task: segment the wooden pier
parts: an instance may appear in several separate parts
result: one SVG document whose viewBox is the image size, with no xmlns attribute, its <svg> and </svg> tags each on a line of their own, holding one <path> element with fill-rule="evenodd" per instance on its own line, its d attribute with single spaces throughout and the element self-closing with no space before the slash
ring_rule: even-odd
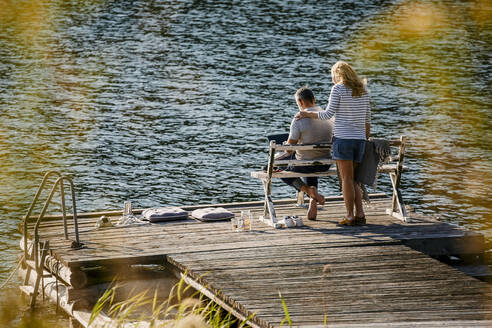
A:
<svg viewBox="0 0 492 328">
<path fill-rule="evenodd" d="M 203 223 L 192 220 L 99 229 L 95 229 L 95 223 L 101 213 L 90 213 L 79 215 L 80 240 L 86 247 L 75 251 L 64 238 L 62 225 L 57 217 L 47 218 L 40 226 L 40 240 L 49 240 L 51 261 L 59 262 L 67 272 L 65 279 L 64 308 L 84 326 L 88 324 L 87 293 L 82 292 L 91 284 L 90 268 L 105 268 L 107 273 L 136 264 L 165 264 L 176 275 L 241 319 L 254 315 L 250 321 L 252 327 L 277 327 L 285 316 L 280 294 L 285 301 L 294 326 L 313 327 L 317 326 L 340 327 L 492 327 L 492 292 L 489 284 L 469 276 L 431 257 L 453 255 L 468 259 L 474 259 L 483 255 L 484 239 L 482 235 L 414 213 L 409 213 L 410 222 L 403 222 L 385 214 L 392 199 L 381 197 L 373 199 L 366 209 L 367 225 L 354 227 L 341 227 L 336 224 L 344 213 L 343 201 L 338 197 L 332 197 L 318 213 L 318 221 L 305 220 L 305 209 L 296 207 L 294 200 L 278 201 L 275 205 L 278 216 L 297 215 L 303 218 L 305 226 L 286 229 L 274 229 L 255 220 L 252 232 L 233 232 L 230 222 Z M 256 220 L 263 212 L 263 203 L 246 203 L 222 204 L 237 215 L 244 209 L 250 209 Z M 115 211 L 113 221 L 122 213 Z M 191 210 L 200 206 L 181 208 Z"/>
</svg>

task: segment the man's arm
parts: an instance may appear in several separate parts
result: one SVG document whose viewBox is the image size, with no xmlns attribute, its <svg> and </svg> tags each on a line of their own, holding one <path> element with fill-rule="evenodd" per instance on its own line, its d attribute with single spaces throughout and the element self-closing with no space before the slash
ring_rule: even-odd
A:
<svg viewBox="0 0 492 328">
<path fill-rule="evenodd" d="M 290 139 L 290 137 L 287 141 L 287 145 L 288 144 L 294 145 L 298 143 L 298 140 L 294 139 Z"/>
<path fill-rule="evenodd" d="M 279 160 L 284 159 L 291 156 L 292 152 L 294 152 L 293 150 L 289 150 L 282 153 L 281 153 L 275 156 L 275 160 Z M 286 143 L 292 145 L 293 145 L 297 144 L 298 140 L 293 139 L 289 138 Z"/>
<path fill-rule="evenodd" d="M 294 118 L 291 122 L 289 136 L 287 142 L 287 144 L 291 144 L 292 145 L 297 144 L 299 140 L 301 137 L 301 129 L 300 125 L 301 123 Z"/>
<path fill-rule="evenodd" d="M 289 138 L 286 143 L 292 145 L 293 145 L 297 144 L 298 140 Z M 286 151 L 289 153 L 290 153 L 294 152 L 291 150 Z"/>
<path fill-rule="evenodd" d="M 370 136 L 370 123 L 366 123 L 365 126 L 366 141 L 367 140 L 368 140 Z"/>
<path fill-rule="evenodd" d="M 300 129 L 299 124 L 294 118 L 291 123 L 289 136 L 287 141 L 286 143 L 290 145 L 294 145 L 297 144 L 300 138 Z M 290 156 L 291 155 L 293 151 L 286 151 L 285 153 L 281 154 L 280 154 L 274 159 L 282 159 L 288 155 Z"/>
</svg>

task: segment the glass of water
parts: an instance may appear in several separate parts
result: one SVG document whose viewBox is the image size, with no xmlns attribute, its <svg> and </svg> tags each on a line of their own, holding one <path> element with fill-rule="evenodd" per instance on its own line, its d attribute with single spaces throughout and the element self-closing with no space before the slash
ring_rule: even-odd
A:
<svg viewBox="0 0 492 328">
<path fill-rule="evenodd" d="M 243 224 L 242 230 L 245 231 L 250 231 L 252 230 L 253 222 L 253 218 L 250 210 L 243 210 L 245 211 L 241 211 L 241 217 Z"/>
<path fill-rule="evenodd" d="M 124 204 L 123 216 L 129 216 L 133 215 L 132 209 L 132 205 L 131 201 L 125 201 Z"/>
</svg>

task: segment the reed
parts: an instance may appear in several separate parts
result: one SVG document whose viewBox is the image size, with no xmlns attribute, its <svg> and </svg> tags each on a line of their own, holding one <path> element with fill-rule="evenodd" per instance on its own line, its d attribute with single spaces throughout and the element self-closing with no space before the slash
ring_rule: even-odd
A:
<svg viewBox="0 0 492 328">
<path fill-rule="evenodd" d="M 116 326 L 123 327 L 127 324 L 134 324 L 139 322 L 151 328 L 165 327 L 180 328 L 190 327 L 195 328 L 213 328 L 248 327 L 247 323 L 254 315 L 240 321 L 222 308 L 217 304 L 200 293 L 191 289 L 182 278 L 172 289 L 164 301 L 160 301 L 156 291 L 145 290 L 140 292 L 131 292 L 129 297 L 121 301 L 117 301 L 116 294 L 119 287 L 117 283 L 112 285 L 98 300 L 94 306 L 91 315 L 90 324 L 103 312 L 112 319 Z"/>
<path fill-rule="evenodd" d="M 280 324 L 281 327 L 286 321 L 289 325 L 290 328 L 293 324 L 291 319 L 290 316 L 287 305 L 283 296 L 280 291 L 278 291 L 279 295 L 282 305 L 284 312 L 284 317 Z"/>
</svg>

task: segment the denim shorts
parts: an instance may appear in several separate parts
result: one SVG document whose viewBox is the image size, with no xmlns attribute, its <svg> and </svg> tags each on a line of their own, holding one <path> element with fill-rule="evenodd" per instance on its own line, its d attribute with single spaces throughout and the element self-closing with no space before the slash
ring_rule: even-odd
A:
<svg viewBox="0 0 492 328">
<path fill-rule="evenodd" d="M 332 158 L 336 160 L 351 160 L 360 163 L 363 157 L 365 149 L 365 140 L 353 139 L 342 139 L 333 137 L 333 141 Z"/>
</svg>

